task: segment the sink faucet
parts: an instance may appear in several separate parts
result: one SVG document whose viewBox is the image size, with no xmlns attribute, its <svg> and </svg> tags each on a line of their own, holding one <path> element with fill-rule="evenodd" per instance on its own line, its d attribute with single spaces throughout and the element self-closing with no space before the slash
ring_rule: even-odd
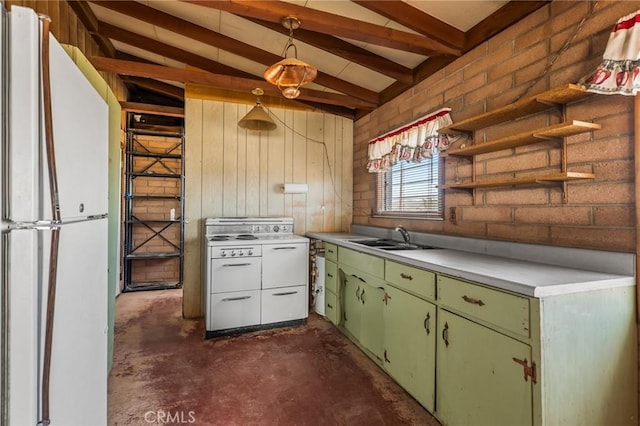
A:
<svg viewBox="0 0 640 426">
<path fill-rule="evenodd" d="M 408 231 L 401 225 L 399 225 L 394 229 L 399 232 L 400 232 L 404 240 L 405 244 L 410 244 L 410 235 Z"/>
</svg>

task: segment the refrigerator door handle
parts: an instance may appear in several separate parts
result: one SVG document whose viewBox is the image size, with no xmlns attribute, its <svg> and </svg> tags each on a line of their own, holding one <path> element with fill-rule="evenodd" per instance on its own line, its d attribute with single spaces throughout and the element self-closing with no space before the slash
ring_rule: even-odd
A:
<svg viewBox="0 0 640 426">
<path fill-rule="evenodd" d="M 39 18 L 42 23 L 42 34 L 41 57 L 44 111 L 46 155 L 49 174 L 49 183 L 51 196 L 52 222 L 60 223 L 60 211 L 57 174 L 53 130 L 53 117 L 51 103 L 51 87 L 50 52 L 49 44 L 50 36 L 50 17 L 40 14 Z M 47 425 L 51 424 L 50 415 L 50 390 L 51 360 L 53 341 L 53 329 L 54 325 L 58 254 L 60 228 L 52 229 L 48 278 L 48 292 L 47 296 L 44 347 L 41 392 L 41 419 L 38 424 Z"/>
</svg>

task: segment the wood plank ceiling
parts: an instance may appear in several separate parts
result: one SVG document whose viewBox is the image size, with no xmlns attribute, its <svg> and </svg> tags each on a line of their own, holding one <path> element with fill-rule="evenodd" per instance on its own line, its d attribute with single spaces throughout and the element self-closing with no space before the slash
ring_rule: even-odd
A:
<svg viewBox="0 0 640 426">
<path fill-rule="evenodd" d="M 183 103 L 185 83 L 206 86 L 232 100 L 255 99 L 249 92 L 255 87 L 263 88 L 266 98 L 283 99 L 277 88 L 264 81 L 262 74 L 267 67 L 282 59 L 289 34 L 281 24 L 282 18 L 292 15 L 300 19 L 302 26 L 293 33 L 298 58 L 317 67 L 318 75 L 314 82 L 304 87 L 295 103 L 352 118 L 359 118 L 403 92 L 481 43 L 544 5 L 545 1 L 474 0 L 470 1 L 430 0 L 385 1 L 379 0 L 293 0 L 289 1 L 201 0 L 92 1 L 72 0 L 70 4 L 104 51 L 104 57 L 89 58 L 98 70 L 119 74 L 128 86 L 134 101 L 172 107 Z"/>
</svg>

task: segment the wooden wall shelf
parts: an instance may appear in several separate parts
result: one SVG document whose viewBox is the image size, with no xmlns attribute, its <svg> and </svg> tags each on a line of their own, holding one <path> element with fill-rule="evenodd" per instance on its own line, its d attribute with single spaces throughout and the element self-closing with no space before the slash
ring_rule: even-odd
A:
<svg viewBox="0 0 640 426">
<path fill-rule="evenodd" d="M 438 131 L 443 134 L 472 133 L 472 142 L 476 140 L 475 131 L 555 108 L 559 109 L 562 119 L 561 123 L 504 137 L 499 139 L 483 143 L 476 143 L 440 153 L 443 157 L 450 156 L 472 157 L 472 176 L 471 181 L 442 185 L 443 189 L 471 190 L 475 201 L 475 189 L 482 188 L 542 184 L 562 184 L 563 202 L 567 202 L 567 182 L 577 180 L 594 179 L 596 175 L 589 173 L 568 172 L 567 167 L 567 137 L 601 129 L 599 124 L 582 121 L 566 119 L 566 104 L 584 99 L 594 95 L 573 84 L 564 86 L 521 100 L 495 110 L 457 122 Z M 476 180 L 476 162 L 474 156 L 542 142 L 555 139 L 561 143 L 561 159 L 560 172 L 544 172 L 524 176 L 482 180 Z"/>
<path fill-rule="evenodd" d="M 594 130 L 600 130 L 602 125 L 581 121 L 574 120 L 510 136 L 493 141 L 468 146 L 443 152 L 441 156 L 471 156 L 537 143 L 552 139 L 558 139 Z"/>
<path fill-rule="evenodd" d="M 525 185 L 551 183 L 563 182 L 575 180 L 592 179 L 596 176 L 591 173 L 565 172 L 558 172 L 556 173 L 551 173 L 503 179 L 486 180 L 453 184 L 443 185 L 443 189 L 465 189 L 484 188 L 506 186 Z"/>
<path fill-rule="evenodd" d="M 439 130 L 440 133 L 446 134 L 466 132 L 470 132 L 530 115 L 548 110 L 563 105 L 587 98 L 594 94 L 584 91 L 580 86 L 573 84 L 569 84 L 531 97 L 529 97 L 505 106 L 452 124 Z"/>
</svg>

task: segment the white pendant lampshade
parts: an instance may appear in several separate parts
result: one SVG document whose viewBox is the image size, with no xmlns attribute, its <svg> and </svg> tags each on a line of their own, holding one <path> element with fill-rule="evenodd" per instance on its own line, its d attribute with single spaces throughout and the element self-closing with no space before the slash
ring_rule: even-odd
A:
<svg viewBox="0 0 640 426">
<path fill-rule="evenodd" d="M 274 130 L 277 126 L 275 123 L 264 109 L 258 99 L 255 106 L 238 122 L 238 126 L 249 130 L 266 131 Z M 256 96 L 262 95 L 264 93 L 262 89 L 257 88 L 251 91 Z"/>
</svg>

